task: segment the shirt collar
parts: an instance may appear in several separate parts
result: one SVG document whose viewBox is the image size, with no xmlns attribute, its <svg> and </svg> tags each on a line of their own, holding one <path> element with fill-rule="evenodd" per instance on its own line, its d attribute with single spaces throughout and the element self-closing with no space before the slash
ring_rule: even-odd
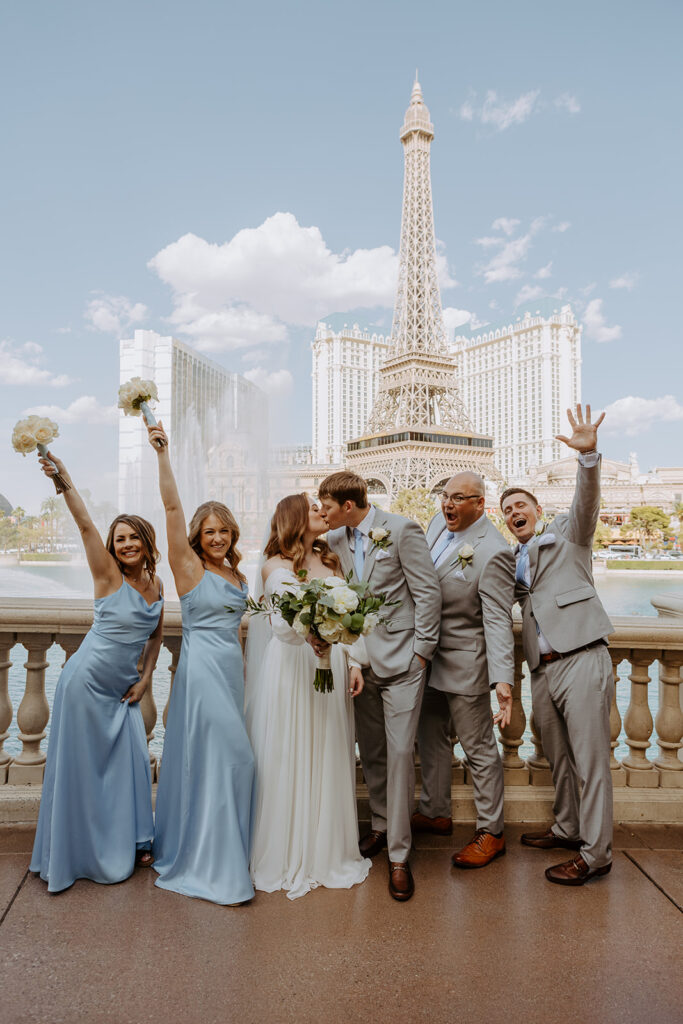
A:
<svg viewBox="0 0 683 1024">
<path fill-rule="evenodd" d="M 368 536 L 373 524 L 376 512 L 376 509 L 374 505 L 370 505 L 369 511 L 361 522 L 355 527 L 347 527 L 347 528 L 352 536 L 354 529 L 357 529 L 366 536 Z"/>
</svg>

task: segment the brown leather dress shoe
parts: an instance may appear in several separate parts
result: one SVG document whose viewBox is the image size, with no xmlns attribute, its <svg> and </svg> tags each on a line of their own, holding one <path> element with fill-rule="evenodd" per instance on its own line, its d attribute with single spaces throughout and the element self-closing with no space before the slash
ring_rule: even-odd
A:
<svg viewBox="0 0 683 1024">
<path fill-rule="evenodd" d="M 398 863 L 389 863 L 389 890 L 392 897 L 398 901 L 406 901 L 410 899 L 414 893 L 414 883 L 411 871 L 408 862 Z"/>
<path fill-rule="evenodd" d="M 601 867 L 591 870 L 582 857 L 579 855 L 573 859 L 548 868 L 545 872 L 546 878 L 551 882 L 562 885 L 571 886 L 581 886 L 591 878 L 603 876 L 609 873 L 611 869 L 611 863 Z"/>
<path fill-rule="evenodd" d="M 452 856 L 451 861 L 454 867 L 463 868 L 479 868 L 486 865 L 496 858 L 505 854 L 506 850 L 504 836 L 496 837 L 486 830 L 478 829 L 471 841 L 461 850 Z"/>
<path fill-rule="evenodd" d="M 453 828 L 452 818 L 448 817 L 436 817 L 432 818 L 415 811 L 411 818 L 411 828 L 413 832 L 436 834 L 446 836 L 452 834 Z"/>
<path fill-rule="evenodd" d="M 521 843 L 528 846 L 541 849 L 564 848 L 578 851 L 582 847 L 582 840 L 572 840 L 559 836 L 552 831 L 551 827 L 544 831 L 523 833 L 520 838 Z"/>
<path fill-rule="evenodd" d="M 387 835 L 386 831 L 380 831 L 372 830 L 359 841 L 359 849 L 362 856 L 372 858 L 387 846 Z"/>
</svg>

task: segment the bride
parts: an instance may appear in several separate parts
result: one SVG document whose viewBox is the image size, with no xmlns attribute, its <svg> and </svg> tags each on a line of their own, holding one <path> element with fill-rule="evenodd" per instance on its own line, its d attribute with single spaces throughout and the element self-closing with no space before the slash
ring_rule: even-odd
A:
<svg viewBox="0 0 683 1024">
<path fill-rule="evenodd" d="M 251 617 L 247 646 L 247 727 L 256 758 L 257 803 L 250 868 L 255 889 L 269 892 L 284 889 L 292 900 L 321 885 L 331 888 L 348 888 L 364 880 L 372 863 L 359 855 L 355 792 L 354 732 L 351 699 L 363 689 L 363 676 L 356 662 L 347 665 L 348 648 L 336 644 L 330 654 L 335 689 L 329 694 L 313 690 L 316 656 L 329 646 L 311 637 L 307 643 L 278 614 L 272 613 L 269 627 L 264 616 Z M 297 571 L 305 569 L 309 580 L 342 574 L 338 560 L 320 537 L 328 528 L 313 501 L 303 494 L 293 494 L 279 501 L 272 519 L 261 574 L 265 597 L 282 592 L 297 582 Z M 362 640 L 353 645 L 353 653 L 362 661 L 365 654 L 355 648 Z"/>
</svg>

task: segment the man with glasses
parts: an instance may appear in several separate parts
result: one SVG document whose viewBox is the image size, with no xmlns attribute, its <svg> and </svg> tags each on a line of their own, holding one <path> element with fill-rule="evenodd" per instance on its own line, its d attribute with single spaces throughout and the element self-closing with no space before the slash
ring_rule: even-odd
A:
<svg viewBox="0 0 683 1024">
<path fill-rule="evenodd" d="M 467 471 L 450 478 L 441 495 L 441 508 L 428 527 L 427 540 L 442 591 L 441 631 L 422 705 L 418 731 L 418 743 L 422 769 L 422 790 L 417 812 L 412 816 L 412 831 L 451 835 L 451 774 L 452 758 L 451 721 L 466 754 L 474 790 L 477 824 L 474 838 L 451 858 L 454 867 L 479 868 L 505 853 L 503 830 L 503 768 L 493 729 L 495 722 L 503 728 L 510 723 L 514 674 L 514 647 L 511 612 L 515 588 L 515 561 L 508 543 L 485 515 L 485 484 L 479 475 Z M 492 717 L 490 690 L 495 689 L 500 710 Z"/>
</svg>

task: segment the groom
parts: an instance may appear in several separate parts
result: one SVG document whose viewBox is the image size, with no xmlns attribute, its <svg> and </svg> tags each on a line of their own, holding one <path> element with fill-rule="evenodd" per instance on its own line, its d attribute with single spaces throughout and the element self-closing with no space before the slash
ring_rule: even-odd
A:
<svg viewBox="0 0 683 1024">
<path fill-rule="evenodd" d="M 370 665 L 364 672 L 365 686 L 354 702 L 357 735 L 364 776 L 367 782 L 372 816 L 372 830 L 359 842 L 362 855 L 371 857 L 388 846 L 390 895 L 398 901 L 407 901 L 415 892 L 408 860 L 411 844 L 411 819 L 415 782 L 413 749 L 426 675 L 426 665 L 436 649 L 440 625 L 441 589 L 422 529 L 412 521 L 368 504 L 366 482 L 351 472 L 337 472 L 324 479 L 317 490 L 322 514 L 331 529 L 326 538 L 332 551 L 339 557 L 345 574 L 352 573 L 357 581 L 369 581 L 372 592 L 386 594 L 388 602 L 396 602 L 388 612 L 390 619 L 365 638 Z"/>
</svg>

